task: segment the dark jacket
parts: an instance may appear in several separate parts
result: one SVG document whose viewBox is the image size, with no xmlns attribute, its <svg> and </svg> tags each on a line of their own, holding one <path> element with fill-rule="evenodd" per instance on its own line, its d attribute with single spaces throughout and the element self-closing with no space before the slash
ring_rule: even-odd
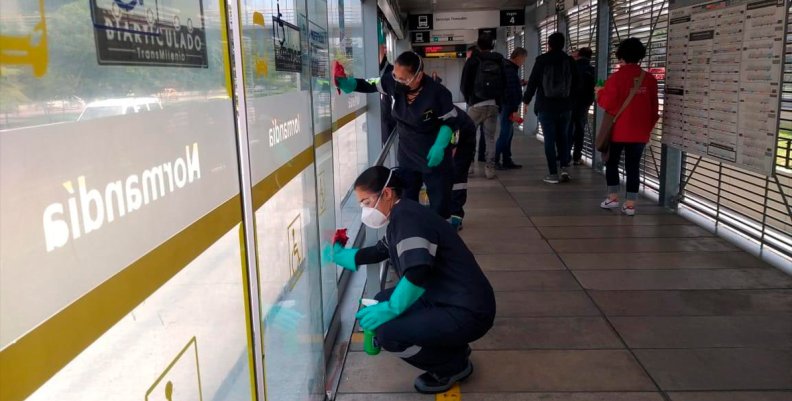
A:
<svg viewBox="0 0 792 401">
<path fill-rule="evenodd" d="M 579 75 L 574 59 L 563 51 L 559 50 L 552 50 L 537 57 L 530 76 L 526 90 L 523 97 L 523 103 L 529 104 L 536 94 L 535 111 L 537 114 L 543 112 L 557 113 L 570 111 L 573 109 L 575 97 L 579 87 Z M 570 96 L 565 98 L 546 98 L 542 88 L 542 81 L 545 68 L 550 68 L 550 66 L 557 65 L 565 62 L 570 64 L 570 69 L 572 77 L 572 84 Z"/>
<path fill-rule="evenodd" d="M 522 97 L 522 89 L 521 80 L 519 76 L 519 69 L 520 67 L 510 60 L 506 59 L 504 63 L 505 84 L 506 84 L 503 102 L 502 104 L 508 113 L 512 113 L 517 111 L 520 105 Z"/>
<path fill-rule="evenodd" d="M 575 109 L 580 110 L 588 110 L 595 100 L 596 71 L 589 59 L 582 58 L 575 61 L 576 63 L 580 79 L 580 90 L 577 97 L 576 95 Z"/>
<path fill-rule="evenodd" d="M 492 51 L 488 52 L 479 52 L 466 61 L 462 73 L 460 86 L 460 90 L 467 104 L 471 106 L 475 105 L 486 100 L 477 97 L 474 92 L 475 82 L 481 58 L 489 58 L 500 59 L 501 62 L 505 61 L 504 57 L 499 53 Z M 495 98 L 496 104 L 500 105 L 502 100 L 501 98 Z"/>
</svg>

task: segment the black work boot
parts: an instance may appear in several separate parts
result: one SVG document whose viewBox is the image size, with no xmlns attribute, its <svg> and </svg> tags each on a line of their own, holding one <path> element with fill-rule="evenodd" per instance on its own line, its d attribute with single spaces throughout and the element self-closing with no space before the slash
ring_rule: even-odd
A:
<svg viewBox="0 0 792 401">
<path fill-rule="evenodd" d="M 461 371 L 446 377 L 440 377 L 434 373 L 428 372 L 421 375 L 415 380 L 414 385 L 415 389 L 420 393 L 427 394 L 435 394 L 444 392 L 453 387 L 453 385 L 468 378 L 473 372 L 473 365 L 472 363 L 468 358 L 466 367 Z"/>
</svg>

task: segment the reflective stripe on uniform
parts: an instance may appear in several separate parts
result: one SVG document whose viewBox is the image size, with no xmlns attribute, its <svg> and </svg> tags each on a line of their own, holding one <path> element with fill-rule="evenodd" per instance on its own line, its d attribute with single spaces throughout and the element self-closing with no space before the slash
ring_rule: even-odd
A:
<svg viewBox="0 0 792 401">
<path fill-rule="evenodd" d="M 381 79 L 379 78 L 372 78 L 365 80 L 369 83 L 375 85 L 378 92 L 384 94 L 386 94 L 381 84 Z"/>
<path fill-rule="evenodd" d="M 458 183 L 453 185 L 452 190 L 456 191 L 459 190 L 466 190 L 467 188 L 467 183 Z"/>
<path fill-rule="evenodd" d="M 427 250 L 430 255 L 434 257 L 436 253 L 437 248 L 436 244 L 432 243 L 426 239 L 421 237 L 411 237 L 403 240 L 399 242 L 396 246 L 398 256 L 401 257 L 405 252 L 416 249 L 423 249 Z"/>
<path fill-rule="evenodd" d="M 392 353 L 395 356 L 401 358 L 409 358 L 414 356 L 418 354 L 422 349 L 422 347 L 415 345 L 413 345 L 404 350 L 404 351 Z"/>
<path fill-rule="evenodd" d="M 457 117 L 458 113 L 457 114 L 456 108 L 452 108 L 452 110 L 446 114 L 442 116 L 439 117 L 440 120 L 446 120 Z"/>
</svg>

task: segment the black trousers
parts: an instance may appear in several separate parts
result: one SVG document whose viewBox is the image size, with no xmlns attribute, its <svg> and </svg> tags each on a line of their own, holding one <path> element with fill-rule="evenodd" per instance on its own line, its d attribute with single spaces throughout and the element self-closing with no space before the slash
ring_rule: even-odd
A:
<svg viewBox="0 0 792 401">
<path fill-rule="evenodd" d="M 610 193 L 617 193 L 620 184 L 619 167 L 622 152 L 625 153 L 625 159 L 626 191 L 628 200 L 636 200 L 640 187 L 640 164 L 643 151 L 645 147 L 645 143 L 629 143 L 611 142 L 608 153 L 608 159 L 606 163 L 606 178 Z"/>
<path fill-rule="evenodd" d="M 478 146 L 478 161 L 482 162 L 486 162 L 486 140 L 484 132 L 483 125 L 477 126 Z"/>
<path fill-rule="evenodd" d="M 454 178 L 452 188 L 452 197 L 450 211 L 451 215 L 464 218 L 465 213 L 464 208 L 467 198 L 467 187 L 469 171 L 470 167 L 473 162 L 475 155 L 475 144 L 472 146 L 458 146 L 454 155 Z"/>
<path fill-rule="evenodd" d="M 589 109 L 587 106 L 585 109 L 579 108 L 573 111 L 570 130 L 572 130 L 572 145 L 573 149 L 572 154 L 572 160 L 575 161 L 581 160 L 586 127 L 588 122 L 588 113 Z"/>
<path fill-rule="evenodd" d="M 492 318 L 478 318 L 465 309 L 448 306 L 432 306 L 420 299 L 400 316 L 376 328 L 376 339 L 380 346 L 385 350 L 396 354 L 409 364 L 442 377 L 447 377 L 466 369 L 470 343 L 480 338 L 492 327 Z M 375 299 L 382 302 L 389 299 L 394 289 L 390 287 L 376 295 Z"/>
<path fill-rule="evenodd" d="M 402 168 L 399 169 L 399 174 L 404 183 L 404 197 L 418 202 L 421 188 L 424 183 L 426 186 L 431 209 L 440 215 L 443 219 L 449 219 L 451 214 L 450 211 L 452 192 L 453 168 L 453 162 L 444 163 L 428 172 L 423 172 Z"/>
</svg>

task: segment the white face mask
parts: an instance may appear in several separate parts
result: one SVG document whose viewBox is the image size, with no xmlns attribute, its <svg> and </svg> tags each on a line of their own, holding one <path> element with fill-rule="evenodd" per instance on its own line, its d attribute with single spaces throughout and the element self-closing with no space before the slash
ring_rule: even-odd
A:
<svg viewBox="0 0 792 401">
<path fill-rule="evenodd" d="M 368 227 L 374 229 L 378 229 L 384 227 L 388 222 L 388 217 L 374 207 L 363 207 L 361 221 Z"/>
<path fill-rule="evenodd" d="M 380 229 L 388 223 L 388 217 L 376 208 L 381 198 L 382 194 L 390 181 L 393 171 L 391 170 L 383 188 L 379 193 L 377 201 L 373 207 L 370 207 L 361 205 L 362 211 L 361 221 L 368 227 L 374 229 Z"/>
</svg>

